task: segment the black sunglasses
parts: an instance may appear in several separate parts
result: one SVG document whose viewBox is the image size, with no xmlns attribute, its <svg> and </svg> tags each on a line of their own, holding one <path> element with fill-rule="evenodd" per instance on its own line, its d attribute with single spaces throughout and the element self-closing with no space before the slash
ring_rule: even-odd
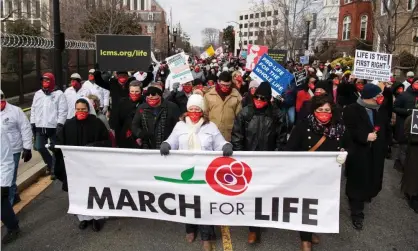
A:
<svg viewBox="0 0 418 251">
<path fill-rule="evenodd" d="M 266 101 L 266 98 L 264 96 L 260 95 L 255 95 L 255 99 L 263 101 Z"/>
</svg>

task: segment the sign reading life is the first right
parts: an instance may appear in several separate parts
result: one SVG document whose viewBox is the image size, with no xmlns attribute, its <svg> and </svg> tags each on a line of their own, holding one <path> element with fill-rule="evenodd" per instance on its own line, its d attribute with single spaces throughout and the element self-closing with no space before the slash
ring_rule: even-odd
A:
<svg viewBox="0 0 418 251">
<path fill-rule="evenodd" d="M 391 70 L 392 60 L 392 54 L 373 52 L 360 50 L 356 50 L 354 65 L 354 69 L 353 73 L 357 78 L 364 79 L 382 81 L 390 81 Z"/>
</svg>

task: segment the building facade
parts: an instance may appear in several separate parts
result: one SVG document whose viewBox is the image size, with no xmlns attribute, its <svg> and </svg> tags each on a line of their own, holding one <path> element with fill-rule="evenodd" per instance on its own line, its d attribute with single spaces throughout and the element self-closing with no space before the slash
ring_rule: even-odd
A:
<svg viewBox="0 0 418 251">
<path fill-rule="evenodd" d="M 363 0 L 340 0 L 340 6 L 338 26 L 338 33 L 337 50 L 347 55 L 354 55 L 355 49 L 361 46 L 371 45 L 373 42 L 373 19 L 374 19 L 371 1 Z"/>
</svg>

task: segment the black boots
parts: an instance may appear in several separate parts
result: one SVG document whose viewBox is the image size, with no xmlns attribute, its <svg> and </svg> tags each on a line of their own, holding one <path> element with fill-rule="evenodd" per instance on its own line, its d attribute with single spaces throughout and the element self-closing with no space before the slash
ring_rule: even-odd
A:
<svg viewBox="0 0 418 251">
<path fill-rule="evenodd" d="M 18 228 L 14 230 L 9 230 L 6 234 L 2 239 L 2 244 L 4 245 L 12 242 L 17 239 L 20 233 L 20 228 Z"/>
</svg>

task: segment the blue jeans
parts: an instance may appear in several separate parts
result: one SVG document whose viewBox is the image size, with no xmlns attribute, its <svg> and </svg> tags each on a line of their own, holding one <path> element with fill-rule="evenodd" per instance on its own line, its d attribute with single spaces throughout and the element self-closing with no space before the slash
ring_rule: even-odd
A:
<svg viewBox="0 0 418 251">
<path fill-rule="evenodd" d="M 15 153 L 13 154 L 14 162 L 14 172 L 13 177 L 12 184 L 9 190 L 9 195 L 8 197 L 11 205 L 15 204 L 14 203 L 14 199 L 17 192 L 17 187 L 16 183 L 18 168 L 21 155 L 20 151 L 19 153 Z"/>
<path fill-rule="evenodd" d="M 7 192 L 8 194 L 9 187 L 1 187 L 1 194 L 2 192 L 1 201 L 1 220 L 4 224 L 6 227 L 8 231 L 17 229 L 19 228 L 18 223 L 18 221 L 16 215 L 13 210 L 12 206 L 9 201 Z"/>
<path fill-rule="evenodd" d="M 36 137 L 35 150 L 37 150 L 40 154 L 49 171 L 50 171 L 52 175 L 54 173 L 55 157 L 55 156 L 51 154 L 45 146 L 48 142 L 48 138 L 50 142 L 50 144 L 55 145 L 56 141 L 56 129 L 54 128 L 37 128 Z"/>
<path fill-rule="evenodd" d="M 290 123 L 292 124 L 290 125 L 294 125 L 295 121 L 295 108 L 294 106 L 287 109 L 289 110 L 287 111 Z"/>
</svg>

